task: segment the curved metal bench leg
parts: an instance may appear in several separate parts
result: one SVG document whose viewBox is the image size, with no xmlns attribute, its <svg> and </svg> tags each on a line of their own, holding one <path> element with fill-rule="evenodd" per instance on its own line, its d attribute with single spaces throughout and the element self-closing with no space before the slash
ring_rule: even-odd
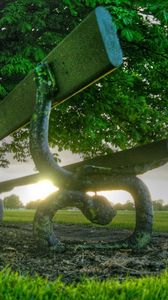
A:
<svg viewBox="0 0 168 300">
<path fill-rule="evenodd" d="M 128 175 L 130 176 L 118 176 L 110 177 L 106 176 L 102 179 L 96 180 L 95 185 L 93 185 L 94 189 L 97 186 L 101 186 L 103 190 L 124 190 L 130 193 L 134 199 L 136 215 L 136 219 L 135 228 L 133 232 L 129 237 L 124 240 L 118 241 L 110 244 L 110 248 L 142 248 L 150 242 L 151 238 L 153 222 L 153 211 L 151 198 L 150 193 L 147 187 L 142 180 L 134 176 Z"/>
<path fill-rule="evenodd" d="M 136 219 L 135 227 L 134 231 L 131 236 L 126 239 L 123 241 L 117 243 L 116 246 L 117 247 L 129 248 L 127 247 L 135 248 L 141 248 L 148 244 L 150 242 L 151 238 L 153 222 L 153 213 L 151 197 L 149 191 L 147 187 L 143 182 L 143 181 L 136 177 L 132 177 L 128 182 L 128 190 L 131 194 L 133 198 L 135 203 Z"/>
<path fill-rule="evenodd" d="M 35 217 L 34 226 L 34 232 L 50 244 L 57 247 L 58 243 L 57 239 L 54 238 L 51 220 L 52 222 L 53 213 L 58 209 L 58 206 L 63 207 L 69 206 L 71 201 L 73 206 L 78 206 L 91 221 L 96 223 L 102 224 L 104 218 L 108 217 L 108 212 L 107 208 L 113 210 L 107 204 L 99 202 L 85 196 L 85 193 L 74 191 L 73 193 L 70 189 L 76 190 L 79 185 L 79 190 L 87 190 L 95 185 L 99 189 L 101 185 L 100 179 L 102 179 L 104 186 L 112 189 L 124 189 L 131 193 L 135 201 L 136 217 L 136 224 L 134 232 L 127 240 L 115 243 L 114 247 L 136 247 L 140 248 L 147 244 L 150 239 L 152 230 L 152 206 L 149 192 L 144 183 L 139 179 L 134 176 L 120 176 L 113 174 L 111 169 L 99 168 L 93 166 L 85 168 L 80 180 L 79 175 L 65 170 L 56 163 L 49 149 L 48 142 L 48 128 L 52 94 L 55 88 L 55 80 L 48 65 L 42 63 L 35 69 L 37 88 L 35 110 L 31 120 L 30 133 L 30 149 L 37 168 L 41 172 L 45 174 L 48 173 L 54 181 L 56 180 L 60 187 L 68 189 L 68 191 L 64 190 L 56 195 L 48 198 L 38 209 Z M 114 216 L 112 211 L 110 215 Z M 87 199 L 89 201 L 83 201 Z"/>
<path fill-rule="evenodd" d="M 109 223 L 115 215 L 115 212 L 109 202 L 101 202 L 81 192 L 67 190 L 69 191 L 60 191 L 49 196 L 46 200 L 42 201 L 37 210 L 34 220 L 34 236 L 45 244 L 50 246 L 53 249 L 59 252 L 63 252 L 65 248 L 55 236 L 53 230 L 52 220 L 57 210 L 70 206 L 79 208 L 83 213 L 91 222 L 104 225 Z M 110 177 L 106 182 L 106 186 L 113 190 L 121 189 L 130 192 L 135 202 L 136 220 L 135 228 L 132 234 L 127 238 L 123 240 L 108 244 L 108 247 L 112 249 L 125 248 L 142 248 L 150 242 L 152 232 L 153 214 L 151 198 L 148 189 L 142 180 L 134 176 L 124 176 L 113 179 L 110 184 Z M 94 245 L 95 248 L 103 247 L 103 245 Z"/>
<path fill-rule="evenodd" d="M 97 198 L 96 200 L 86 194 L 82 192 L 76 191 L 67 191 L 63 190 L 52 194 L 43 201 L 40 204 L 37 209 L 34 219 L 33 230 L 34 236 L 42 246 L 47 245 L 52 249 L 58 252 L 63 252 L 65 249 L 64 245 L 57 239 L 54 233 L 52 220 L 57 210 L 67 207 L 76 207 L 80 209 L 87 219 L 88 219 L 93 223 L 104 225 L 110 223 L 112 219 L 115 215 L 115 212 L 108 200 L 104 198 L 104 199 Z"/>
</svg>

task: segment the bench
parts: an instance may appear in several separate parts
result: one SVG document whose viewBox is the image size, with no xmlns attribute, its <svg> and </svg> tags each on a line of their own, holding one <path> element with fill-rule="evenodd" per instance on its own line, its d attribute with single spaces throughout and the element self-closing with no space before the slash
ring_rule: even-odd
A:
<svg viewBox="0 0 168 300">
<path fill-rule="evenodd" d="M 48 147 L 48 141 L 46 136 L 44 141 L 39 139 L 42 128 L 37 128 L 36 117 L 40 117 L 38 110 L 36 89 L 41 96 L 41 99 L 45 98 L 40 85 L 41 79 L 38 77 L 39 83 L 36 87 L 33 71 L 22 81 L 16 87 L 0 104 L 0 140 L 22 127 L 31 121 L 30 131 L 31 139 L 31 153 L 39 173 L 6 181 L 0 183 L 0 191 L 2 192 L 11 190 L 15 187 L 36 182 L 43 178 L 48 178 L 54 181 L 54 184 L 60 187 L 61 191 L 50 196 L 39 205 L 34 220 L 34 233 L 39 241 L 46 240 L 49 246 L 53 247 L 57 251 L 62 251 L 64 247 L 55 237 L 52 227 L 52 219 L 57 209 L 63 208 L 71 205 L 80 208 L 86 217 L 94 223 L 104 224 L 108 223 L 116 214 L 106 199 L 94 198 L 87 196 L 86 191 L 111 190 L 122 189 L 131 193 L 135 202 L 136 218 L 135 228 L 133 234 L 125 240 L 117 242 L 111 245 L 111 248 L 143 247 L 150 241 L 152 230 L 152 205 L 149 191 L 142 181 L 135 176 L 168 162 L 168 141 L 165 140 L 127 150 L 98 157 L 61 168 L 54 162 Z M 115 25 L 111 20 L 109 13 L 102 7 L 98 7 L 71 33 L 54 49 L 49 54 L 38 68 L 46 68 L 46 66 L 52 66 L 52 75 L 55 78 L 58 89 L 55 93 L 51 103 L 52 107 L 60 104 L 73 96 L 116 69 L 122 62 L 122 53 L 116 33 Z M 46 87 L 48 83 L 47 78 L 43 78 L 43 83 Z M 44 136 L 48 134 L 48 127 L 46 126 Z M 36 78 L 39 76 L 36 68 Z M 46 149 L 42 149 L 44 143 Z M 45 117 L 42 110 L 42 117 Z M 36 129 L 39 130 L 37 135 Z M 48 161 L 51 161 L 50 166 Z"/>
</svg>

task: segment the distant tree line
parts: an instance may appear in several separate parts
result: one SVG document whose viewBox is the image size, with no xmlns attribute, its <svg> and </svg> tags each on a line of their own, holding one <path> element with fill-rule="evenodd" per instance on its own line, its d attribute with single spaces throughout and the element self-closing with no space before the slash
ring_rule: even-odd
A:
<svg viewBox="0 0 168 300">
<path fill-rule="evenodd" d="M 160 199 L 158 200 L 154 200 L 153 203 L 153 207 L 154 211 L 168 211 L 168 204 L 165 204 L 164 200 Z"/>
<path fill-rule="evenodd" d="M 40 201 L 41 200 L 36 200 L 28 202 L 25 206 L 26 209 L 36 209 Z"/>
<path fill-rule="evenodd" d="M 113 206 L 115 210 L 127 210 L 132 211 L 136 208 L 135 207 L 134 203 L 129 200 L 125 203 L 122 203 L 118 202 L 118 203 L 111 205 Z"/>
<path fill-rule="evenodd" d="M 23 208 L 24 206 L 20 199 L 18 195 L 12 194 L 12 195 L 4 197 L 4 199 L 2 201 L 4 208 L 5 209 L 16 209 Z"/>
<path fill-rule="evenodd" d="M 129 200 L 124 204 L 120 203 L 113 204 L 114 209 L 119 210 L 127 210 L 131 211 L 135 209 L 135 207 L 134 203 Z M 160 199 L 158 200 L 154 200 L 152 201 L 153 205 L 154 212 L 155 211 L 168 211 L 168 204 L 165 204 L 164 200 Z"/>
<path fill-rule="evenodd" d="M 17 209 L 21 208 L 30 209 L 36 209 L 38 205 L 41 200 L 40 199 L 32 201 L 31 201 L 24 205 L 23 204 L 18 195 L 13 194 L 11 195 L 6 197 L 5 196 L 3 200 L 0 199 L 0 205 L 4 207 L 4 209 Z M 111 205 L 117 210 L 125 210 L 134 211 L 135 207 L 134 203 L 131 201 L 129 200 L 125 203 L 121 203 L 119 202 Z M 153 207 L 154 211 L 168 211 L 168 204 L 165 204 L 164 200 L 160 199 L 158 200 L 154 200 L 153 203 Z M 1 208 L 0 210 L 1 212 Z"/>
<path fill-rule="evenodd" d="M 4 200 L 0 199 L 1 206 L 3 206 L 5 210 L 6 209 L 18 209 L 22 208 L 31 209 L 36 209 L 38 204 L 40 200 L 31 201 L 24 205 L 20 199 L 18 195 L 12 194 L 12 195 L 4 197 Z"/>
</svg>

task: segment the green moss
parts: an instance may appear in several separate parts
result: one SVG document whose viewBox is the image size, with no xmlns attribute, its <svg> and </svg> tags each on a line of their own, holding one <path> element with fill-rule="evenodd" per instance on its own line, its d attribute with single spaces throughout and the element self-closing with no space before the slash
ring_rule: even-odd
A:
<svg viewBox="0 0 168 300">
<path fill-rule="evenodd" d="M 137 235 L 136 240 L 137 246 L 138 248 L 142 248 L 146 245 L 148 244 L 148 243 L 151 239 L 151 235 L 149 233 L 145 233 L 145 232 L 143 233 L 139 233 L 141 234 Z"/>
</svg>

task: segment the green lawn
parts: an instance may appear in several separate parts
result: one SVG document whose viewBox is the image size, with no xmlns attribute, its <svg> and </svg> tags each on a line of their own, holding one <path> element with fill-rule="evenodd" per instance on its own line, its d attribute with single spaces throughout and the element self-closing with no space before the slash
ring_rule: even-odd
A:
<svg viewBox="0 0 168 300">
<path fill-rule="evenodd" d="M 138 279 L 134 279 L 128 278 L 121 282 L 117 280 L 111 279 L 101 281 L 94 279 L 91 280 L 87 279 L 83 279 L 79 284 L 65 284 L 59 280 L 53 281 L 49 281 L 40 277 L 21 276 L 17 273 L 9 272 L 11 271 L 5 269 L 0 272 L 0 299 L 7 300 L 17 299 L 18 300 L 68 300 L 66 299 L 73 300 L 83 299 L 92 300 L 160 300 L 168 300 L 168 272 L 165 272 L 156 277 L 152 276 Z"/>
<path fill-rule="evenodd" d="M 66 223 L 83 224 L 91 224 L 82 214 L 80 211 L 72 211 L 62 210 L 57 213 L 54 219 L 56 222 L 61 223 L 68 224 Z M 119 228 L 132 229 L 134 228 L 135 216 L 134 212 L 128 211 L 118 211 L 116 216 L 111 224 L 107 225 L 113 228 Z M 35 211 L 33 210 L 6 210 L 5 212 L 4 221 L 9 222 L 7 221 L 16 222 L 32 222 Z M 168 211 L 159 211 L 154 213 L 154 231 L 157 231 L 168 232 Z"/>
<path fill-rule="evenodd" d="M 0 273 L 0 299 L 7 300 L 12 299 L 23 300 L 67 300 L 65 299 L 74 300 L 78 299 L 97 300 L 159 300 L 164 300 L 168 299 L 168 271 L 166 271 L 157 276 L 148 276 L 138 279 L 129 277 L 122 281 L 117 280 L 110 278 L 106 280 L 100 281 L 96 279 L 82 279 L 78 284 L 66 284 L 60 281 L 62 280 L 50 281 L 39 276 L 33 277 L 28 276 L 23 276 L 17 273 L 13 273 L 8 269 L 3 269 Z M 64 210 L 58 212 L 55 218 L 59 223 L 63 223 L 90 224 L 90 222 L 82 215 L 80 211 L 70 211 Z M 5 222 L 32 222 L 35 211 L 33 210 L 9 210 L 5 212 Z M 135 215 L 133 212 L 123 211 L 118 211 L 118 214 L 114 220 L 109 226 L 119 228 L 134 228 Z M 168 232 L 168 212 L 155 212 L 154 223 L 154 230 Z"/>
</svg>

